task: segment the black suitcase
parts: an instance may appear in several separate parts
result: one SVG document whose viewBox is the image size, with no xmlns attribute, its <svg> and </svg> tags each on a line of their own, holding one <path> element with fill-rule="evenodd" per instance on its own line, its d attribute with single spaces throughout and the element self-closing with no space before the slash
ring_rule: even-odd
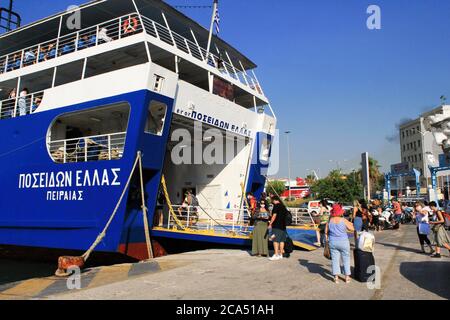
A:
<svg viewBox="0 0 450 320">
<path fill-rule="evenodd" d="M 354 249 L 354 265 L 355 265 L 354 269 L 355 279 L 361 282 L 367 282 L 371 276 L 375 273 L 375 260 L 373 254 L 374 253 L 362 251 L 358 249 Z M 371 266 L 370 273 L 368 272 Z"/>
<path fill-rule="evenodd" d="M 285 244 L 285 248 L 284 248 L 286 253 L 289 254 L 291 254 L 292 253 L 294 249 L 294 245 L 292 239 L 289 237 L 287 237 Z"/>
</svg>

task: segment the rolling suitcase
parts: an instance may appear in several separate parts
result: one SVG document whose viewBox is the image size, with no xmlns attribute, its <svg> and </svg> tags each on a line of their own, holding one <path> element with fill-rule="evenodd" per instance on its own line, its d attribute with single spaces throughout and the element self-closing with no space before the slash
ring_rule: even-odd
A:
<svg viewBox="0 0 450 320">
<path fill-rule="evenodd" d="M 354 266 L 355 264 L 354 272 L 356 280 L 362 282 L 367 282 L 376 270 L 372 267 L 371 271 L 368 267 L 375 266 L 375 260 L 372 252 L 365 252 L 355 248 L 354 253 Z"/>
</svg>

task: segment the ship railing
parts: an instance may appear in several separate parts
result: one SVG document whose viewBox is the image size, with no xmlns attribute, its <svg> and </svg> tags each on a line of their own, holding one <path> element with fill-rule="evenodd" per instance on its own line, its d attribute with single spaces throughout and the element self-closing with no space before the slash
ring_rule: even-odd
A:
<svg viewBox="0 0 450 320">
<path fill-rule="evenodd" d="M 314 219 L 310 213 L 306 211 L 306 212 L 299 208 L 287 208 L 291 213 L 292 215 L 293 225 L 298 226 L 311 225 L 315 225 Z"/>
<path fill-rule="evenodd" d="M 143 28 L 140 22 L 139 15 L 135 13 L 131 13 L 75 32 L 35 45 L 26 48 L 0 57 L 0 74 L 20 69 L 32 65 L 57 58 L 61 56 L 120 39 L 142 32 Z M 126 24 L 129 27 L 125 28 Z"/>
<path fill-rule="evenodd" d="M 247 209 L 220 209 L 214 208 L 172 205 L 173 210 L 174 208 L 175 218 L 170 213 L 166 222 L 163 227 L 170 230 L 178 227 L 182 227 L 194 230 L 210 232 L 226 233 L 229 232 L 245 235 L 249 234 L 249 215 Z M 289 208 L 292 214 L 293 220 L 292 226 L 314 226 L 314 222 L 312 216 L 308 213 L 298 211 L 294 208 Z M 224 217 L 228 219 L 217 219 L 212 217 L 212 215 Z M 205 217 L 205 212 L 209 214 Z"/>
<path fill-rule="evenodd" d="M 208 52 L 197 43 L 187 39 L 168 28 L 144 16 L 141 16 L 136 13 L 131 13 L 126 15 L 47 41 L 26 48 L 0 57 L 0 74 L 12 71 L 54 59 L 58 57 L 123 38 L 145 31 L 148 34 L 156 38 L 217 69 L 225 78 L 229 77 L 237 81 L 262 95 L 264 94 L 257 78 L 253 70 L 246 71 L 240 62 L 240 66 L 233 65 L 232 61 L 228 53 L 216 55 L 212 52 Z"/>
<path fill-rule="evenodd" d="M 171 45 L 199 60 L 204 62 L 220 71 L 225 77 L 228 76 L 236 80 L 249 87 L 263 96 L 263 92 L 254 72 L 252 70 L 250 75 L 241 65 L 242 70 L 232 64 L 229 56 L 226 52 L 226 56 L 218 56 L 206 50 L 196 43 L 180 35 L 168 28 L 144 16 L 142 18 L 146 33 L 158 39 L 167 44 Z"/>
<path fill-rule="evenodd" d="M 175 214 L 174 218 L 170 213 L 166 222 L 164 223 L 163 228 L 170 230 L 180 227 L 201 232 L 226 234 L 227 233 L 239 234 L 240 235 L 245 236 L 249 235 L 251 231 L 249 231 L 248 224 L 246 221 L 239 221 L 233 218 L 227 219 L 214 218 L 210 216 L 205 217 L 204 210 L 210 215 L 218 212 L 219 211 L 224 211 L 231 215 L 231 217 L 237 217 L 239 213 L 247 210 L 245 209 L 241 210 L 237 209 L 224 210 L 211 208 L 189 207 L 177 205 L 172 205 Z"/>
<path fill-rule="evenodd" d="M 34 113 L 41 103 L 45 92 L 37 92 L 31 94 L 25 95 L 21 97 L 20 96 L 0 101 L 0 120 L 13 118 L 21 116 L 25 116 Z"/>
<path fill-rule="evenodd" d="M 119 133 L 115 133 L 102 135 L 79 137 L 81 138 L 52 141 L 48 142 L 49 151 L 53 159 L 57 163 L 70 163 L 96 161 L 107 160 L 117 160 L 122 158 L 124 150 L 126 136 L 126 132 Z"/>
</svg>

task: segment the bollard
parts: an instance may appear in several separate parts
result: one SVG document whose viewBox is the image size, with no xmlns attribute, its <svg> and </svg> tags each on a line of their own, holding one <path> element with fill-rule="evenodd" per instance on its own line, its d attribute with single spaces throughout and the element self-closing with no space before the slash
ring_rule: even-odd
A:
<svg viewBox="0 0 450 320">
<path fill-rule="evenodd" d="M 66 277 L 71 275 L 66 271 L 70 268 L 75 266 L 81 269 L 85 266 L 85 261 L 83 257 L 81 257 L 63 256 L 58 258 L 58 268 L 56 272 L 55 271 L 55 276 L 60 277 Z"/>
</svg>

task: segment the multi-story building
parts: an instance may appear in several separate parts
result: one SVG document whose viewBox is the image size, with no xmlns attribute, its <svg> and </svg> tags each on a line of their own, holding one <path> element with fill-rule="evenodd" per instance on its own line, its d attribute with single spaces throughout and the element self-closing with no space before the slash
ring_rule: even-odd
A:
<svg viewBox="0 0 450 320">
<path fill-rule="evenodd" d="M 444 105 L 423 114 L 418 118 L 410 121 L 400 126 L 399 132 L 400 136 L 401 162 L 408 164 L 411 170 L 414 168 L 421 172 L 421 184 L 422 188 L 426 188 L 430 183 L 430 172 L 427 168 L 431 165 L 438 165 L 439 154 L 441 154 L 442 150 L 437 144 L 431 132 L 427 132 L 425 129 L 424 124 L 425 119 L 432 114 L 438 113 L 444 111 L 450 110 L 450 105 Z M 404 179 L 403 183 L 403 187 L 409 186 L 415 189 L 414 177 L 409 177 Z"/>
</svg>

